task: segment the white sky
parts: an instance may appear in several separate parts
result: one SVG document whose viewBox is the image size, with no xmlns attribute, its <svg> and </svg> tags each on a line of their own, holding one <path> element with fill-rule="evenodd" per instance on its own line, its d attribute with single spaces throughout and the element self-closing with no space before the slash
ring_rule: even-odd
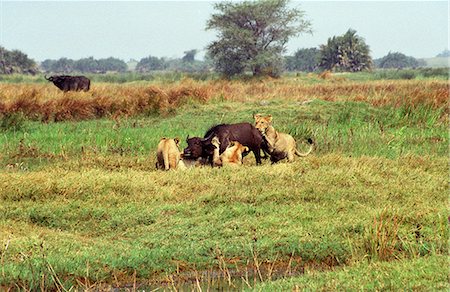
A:
<svg viewBox="0 0 450 292">
<path fill-rule="evenodd" d="M 213 2 L 207 1 L 32 1 L 12 1 L 0 0 L 0 45 L 10 50 L 19 49 L 35 60 L 40 61 L 65 57 L 76 59 L 92 56 L 98 58 L 116 57 L 128 61 L 131 57 L 138 60 L 149 55 L 160 57 L 182 57 L 184 51 L 193 49 L 202 50 L 216 37 L 214 31 L 205 31 L 206 22 L 214 11 Z M 432 57 L 449 48 L 449 1 L 308 1 L 304 2 L 292 1 L 292 6 L 298 7 L 306 12 L 306 18 L 312 22 L 313 35 L 305 34 L 289 40 L 287 54 L 293 54 L 297 49 L 315 47 L 325 43 L 330 36 L 341 35 L 351 28 L 364 38 L 371 49 L 373 58 L 382 57 L 390 51 L 394 52 L 398 51 L 415 58 Z"/>
</svg>

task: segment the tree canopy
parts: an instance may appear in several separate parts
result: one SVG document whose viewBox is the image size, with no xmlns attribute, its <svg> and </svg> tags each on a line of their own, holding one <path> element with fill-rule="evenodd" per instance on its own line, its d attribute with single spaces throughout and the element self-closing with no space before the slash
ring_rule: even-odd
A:
<svg viewBox="0 0 450 292">
<path fill-rule="evenodd" d="M 320 66 L 322 69 L 334 71 L 345 71 L 356 72 L 371 69 L 373 61 L 370 55 L 370 51 L 369 47 L 365 42 L 363 38 L 357 35 L 355 30 L 349 29 L 343 36 L 334 36 L 328 39 L 327 44 L 321 45 L 320 48 Z"/>
<path fill-rule="evenodd" d="M 287 56 L 285 60 L 285 68 L 289 71 L 296 71 L 311 72 L 316 71 L 318 67 L 320 54 L 318 48 L 306 48 L 297 50 L 294 56 Z"/>
<path fill-rule="evenodd" d="M 27 74 L 37 74 L 37 66 L 35 61 L 31 59 L 24 53 L 18 50 L 14 50 L 10 51 L 0 46 L 0 74 L 12 74 L 16 73 Z"/>
<path fill-rule="evenodd" d="M 122 60 L 115 58 L 111 57 L 104 59 L 94 59 L 93 57 L 83 58 L 78 60 L 74 60 L 63 57 L 57 60 L 45 59 L 40 65 L 41 69 L 47 72 L 68 73 L 74 72 L 91 73 L 118 72 L 123 72 L 127 70 L 127 64 Z"/>
<path fill-rule="evenodd" d="M 167 66 L 165 61 L 163 58 L 159 58 L 154 56 L 148 56 L 150 57 L 143 58 L 139 61 L 136 67 L 136 71 L 141 72 L 147 72 L 160 70 L 164 70 Z"/>
<path fill-rule="evenodd" d="M 191 63 L 195 61 L 195 55 L 196 55 L 198 51 L 195 49 L 187 51 L 184 52 L 185 55 L 182 57 L 182 61 L 185 62 L 189 62 Z"/>
<path fill-rule="evenodd" d="M 255 76 L 267 74 L 277 76 L 281 73 L 283 62 L 282 54 L 285 50 L 285 46 L 289 38 L 310 30 L 310 23 L 304 19 L 304 12 L 298 9 L 288 7 L 289 0 L 260 0 L 258 1 L 230 2 L 215 3 L 214 7 L 218 12 L 213 14 L 207 23 L 206 29 L 217 31 L 218 40 L 212 42 L 208 47 L 208 52 L 214 64 L 216 70 L 229 77 L 234 75 L 241 74 L 248 70 Z"/>
<path fill-rule="evenodd" d="M 420 64 L 418 60 L 413 57 L 410 57 L 398 52 L 394 52 L 394 53 L 389 52 L 387 55 L 379 59 L 374 60 L 374 64 L 379 68 L 394 68 L 398 69 L 407 68 L 414 68 L 420 66 Z"/>
</svg>

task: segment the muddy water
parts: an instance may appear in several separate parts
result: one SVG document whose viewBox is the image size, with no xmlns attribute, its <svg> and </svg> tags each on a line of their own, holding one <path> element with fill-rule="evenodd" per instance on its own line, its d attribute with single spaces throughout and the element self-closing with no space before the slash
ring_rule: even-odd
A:
<svg viewBox="0 0 450 292">
<path fill-rule="evenodd" d="M 173 275 L 169 275 L 162 279 L 153 281 L 153 284 L 131 284 L 125 285 L 120 288 L 111 289 L 114 291 L 132 290 L 145 291 L 240 291 L 253 288 L 258 282 L 274 280 L 286 277 L 301 275 L 304 271 L 303 267 L 283 269 L 277 268 L 270 266 L 256 268 L 232 269 L 226 269 L 210 270 L 198 272 L 198 271 L 178 273 Z"/>
</svg>

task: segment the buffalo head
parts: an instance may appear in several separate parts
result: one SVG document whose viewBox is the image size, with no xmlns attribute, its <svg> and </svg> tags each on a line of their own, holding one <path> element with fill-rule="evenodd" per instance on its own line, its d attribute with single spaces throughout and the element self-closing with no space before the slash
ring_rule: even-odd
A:
<svg viewBox="0 0 450 292">
<path fill-rule="evenodd" d="M 203 138 L 197 137 L 195 137 L 189 138 L 189 135 L 186 139 L 188 146 L 184 149 L 183 153 L 183 157 L 187 159 L 197 159 L 201 157 L 205 158 L 213 155 L 213 150 L 214 152 L 215 147 L 211 142 L 212 137 Z"/>
</svg>

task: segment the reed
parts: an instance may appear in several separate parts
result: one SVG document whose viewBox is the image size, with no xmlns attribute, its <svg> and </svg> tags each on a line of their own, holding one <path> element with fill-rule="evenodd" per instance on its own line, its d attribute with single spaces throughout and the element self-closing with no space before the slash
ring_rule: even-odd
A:
<svg viewBox="0 0 450 292">
<path fill-rule="evenodd" d="M 173 84 L 144 83 L 119 85 L 109 84 L 93 84 L 91 92 L 65 93 L 60 92 L 49 84 L 0 84 L 0 114 L 4 115 L 19 112 L 23 113 L 27 118 L 46 122 L 53 121 L 58 122 L 67 120 L 71 121 L 95 119 L 106 117 L 147 115 L 153 113 L 166 114 L 189 102 L 205 103 L 213 100 L 248 102 L 264 101 L 276 99 L 295 101 L 301 102 L 316 99 L 330 101 L 350 101 L 365 102 L 377 107 L 405 107 L 412 110 L 416 108 L 425 106 L 434 109 L 441 109 L 443 114 L 448 113 L 447 101 L 449 97 L 448 84 L 444 81 L 383 81 L 363 82 L 345 81 L 336 83 L 326 79 L 317 84 L 307 80 L 294 78 L 285 79 L 263 79 L 244 82 L 239 80 L 229 81 L 218 80 L 208 81 L 197 81 L 190 79 L 184 79 Z"/>
</svg>

